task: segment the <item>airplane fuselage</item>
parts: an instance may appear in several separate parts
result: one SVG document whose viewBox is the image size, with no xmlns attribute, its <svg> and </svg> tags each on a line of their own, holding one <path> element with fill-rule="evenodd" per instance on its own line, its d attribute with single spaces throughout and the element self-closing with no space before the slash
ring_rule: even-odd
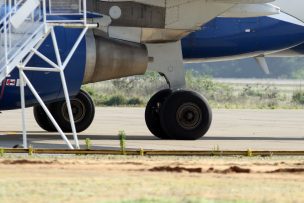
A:
<svg viewBox="0 0 304 203">
<path fill-rule="evenodd" d="M 189 35 L 182 40 L 182 48 L 184 60 L 213 61 L 227 60 L 251 57 L 276 53 L 280 51 L 289 50 L 295 47 L 299 54 L 302 50 L 301 45 L 304 41 L 304 22 L 283 13 L 268 17 L 236 18 L 226 18 L 218 17 L 206 24 L 199 30 Z M 69 90 L 72 95 L 76 95 L 82 85 L 88 59 L 88 48 L 86 40 L 83 40 L 80 46 L 79 46 L 66 70 L 67 81 Z M 63 98 L 62 88 L 59 84 L 60 77 L 55 73 L 45 72 L 28 72 L 27 74 L 42 97 L 47 102 L 52 102 Z M 14 70 L 11 75 L 2 82 L 0 88 L 0 110 L 16 109 L 20 107 L 19 83 L 18 79 L 19 75 L 18 70 Z M 72 43 L 78 36 L 79 30 L 74 29 L 56 28 L 56 33 L 58 40 L 59 47 L 62 58 L 66 58 L 66 53 L 70 50 Z M 51 59 L 55 59 L 55 55 L 52 48 L 51 41 L 47 39 L 40 48 L 40 51 Z M 37 104 L 36 100 L 26 87 L 26 98 L 27 106 L 32 106 Z M 45 66 L 44 62 L 37 57 L 33 57 L 29 65 L 39 67 Z M 40 77 L 42 73 L 45 77 Z"/>
</svg>

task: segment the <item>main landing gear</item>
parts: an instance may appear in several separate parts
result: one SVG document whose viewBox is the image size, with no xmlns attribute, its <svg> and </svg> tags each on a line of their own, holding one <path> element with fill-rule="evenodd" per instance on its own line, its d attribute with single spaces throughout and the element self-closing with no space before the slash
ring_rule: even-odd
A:
<svg viewBox="0 0 304 203">
<path fill-rule="evenodd" d="M 197 93 L 192 91 L 182 90 L 173 91 L 169 89 L 165 89 L 155 94 L 150 100 L 147 105 L 145 113 L 145 118 L 148 129 L 157 137 L 161 139 L 191 140 L 195 140 L 200 138 L 206 134 L 210 127 L 212 119 L 212 112 L 209 106 L 207 101 L 204 97 Z"/>
<path fill-rule="evenodd" d="M 185 76 L 185 71 L 183 63 L 183 54 L 180 40 L 175 42 L 155 43 L 147 43 L 146 46 L 148 51 L 149 57 L 153 59 L 148 66 L 148 70 L 157 72 L 166 79 L 169 89 L 163 90 L 155 94 L 148 103 L 145 112 L 145 118 L 147 126 L 153 135 L 161 139 L 191 140 L 195 140 L 200 138 L 206 134 L 210 127 L 212 119 L 212 113 L 207 101 L 204 97 L 197 93 L 192 91 L 182 90 L 186 85 Z"/>
<path fill-rule="evenodd" d="M 76 130 L 77 132 L 81 132 L 87 129 L 91 124 L 94 118 L 95 114 L 95 107 L 93 102 L 89 95 L 85 91 L 81 90 L 75 98 L 71 99 L 71 105 L 74 117 Z M 71 125 L 69 121 L 69 117 L 66 102 L 62 101 L 49 104 L 48 107 L 58 124 L 61 128 L 63 132 L 72 132 Z M 49 132 L 56 132 L 56 130 L 52 123 L 49 119 L 44 111 L 41 106 L 35 106 L 33 110 L 35 119 L 38 125 L 43 129 Z"/>
</svg>

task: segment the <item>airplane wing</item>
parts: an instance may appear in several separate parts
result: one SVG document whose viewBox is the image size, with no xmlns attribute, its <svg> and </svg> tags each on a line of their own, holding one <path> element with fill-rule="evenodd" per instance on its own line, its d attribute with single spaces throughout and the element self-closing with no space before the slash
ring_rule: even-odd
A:
<svg viewBox="0 0 304 203">
<path fill-rule="evenodd" d="M 98 2 L 100 8 L 105 8 L 100 12 L 106 14 L 108 13 L 112 20 L 112 22 L 109 27 L 109 33 L 110 37 L 137 42 L 148 42 L 171 41 L 179 40 L 186 35 L 201 28 L 201 26 L 218 16 L 229 17 L 247 17 L 266 16 L 280 13 L 279 8 L 269 3 L 274 0 L 132 0 L 102 0 Z"/>
</svg>

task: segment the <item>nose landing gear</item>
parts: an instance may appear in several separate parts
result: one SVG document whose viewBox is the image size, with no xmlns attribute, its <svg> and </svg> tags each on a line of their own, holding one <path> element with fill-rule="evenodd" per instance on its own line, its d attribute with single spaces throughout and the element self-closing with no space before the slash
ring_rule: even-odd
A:
<svg viewBox="0 0 304 203">
<path fill-rule="evenodd" d="M 170 90 L 162 90 L 154 95 L 149 102 L 146 108 L 145 116 L 147 125 L 152 134 L 161 139 L 191 140 L 195 140 L 200 138 L 206 134 L 210 127 L 212 120 L 212 113 L 207 101 L 204 97 L 197 93 L 192 91 L 182 90 L 178 90 L 174 92 Z"/>
</svg>

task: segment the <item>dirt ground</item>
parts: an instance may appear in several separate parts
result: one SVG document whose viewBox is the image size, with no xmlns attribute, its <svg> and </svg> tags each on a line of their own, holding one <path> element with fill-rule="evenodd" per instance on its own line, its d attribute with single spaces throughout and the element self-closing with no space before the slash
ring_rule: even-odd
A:
<svg viewBox="0 0 304 203">
<path fill-rule="evenodd" d="M 35 155 L 31 157 L 26 156 L 6 155 L 0 159 L 0 202 L 94 202 L 226 202 L 303 202 L 304 196 L 304 157 L 256 157 L 252 158 L 238 157 L 142 157 L 116 156 L 41 156 Z"/>
</svg>

